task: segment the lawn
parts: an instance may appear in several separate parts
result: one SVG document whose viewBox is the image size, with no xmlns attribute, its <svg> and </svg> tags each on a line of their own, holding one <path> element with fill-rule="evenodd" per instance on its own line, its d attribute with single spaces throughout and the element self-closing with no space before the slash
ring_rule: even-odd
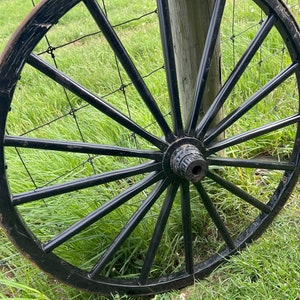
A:
<svg viewBox="0 0 300 300">
<path fill-rule="evenodd" d="M 300 206 L 299 202 L 300 188 L 299 183 L 282 211 L 263 235 L 259 239 L 212 272 L 210 276 L 184 289 L 154 296 L 155 299 L 300 299 L 300 249 L 299 226 Z M 59 22 L 59 26 L 53 28 L 44 40 L 36 46 L 35 51 L 51 64 L 56 64 L 66 73 L 86 87 L 104 98 L 113 106 L 156 136 L 164 136 L 160 128 L 144 105 L 104 39 L 93 22 L 86 21 L 88 12 L 79 7 Z M 99 117 L 99 112 L 88 106 L 72 93 L 57 88 L 57 84 L 26 65 L 15 95 L 14 105 L 8 119 L 7 131 L 12 135 L 27 135 L 31 137 L 67 139 L 142 149 L 150 149 L 152 145 L 116 123 L 106 116 Z M 135 64 L 161 108 L 169 125 L 171 120 L 163 68 L 163 62 L 155 10 L 155 1 L 132 2 L 117 0 L 105 3 L 108 15 L 120 35 Z M 16 194 L 83 177 L 87 177 L 108 170 L 118 170 L 144 161 L 136 158 L 116 159 L 109 157 L 104 161 L 96 157 L 79 154 L 19 149 L 17 153 L 23 160 L 15 159 L 16 149 L 8 149 L 5 154 L 9 165 L 8 172 L 12 191 Z M 144 177 L 140 175 L 130 179 L 110 182 L 96 189 L 89 189 L 25 204 L 18 209 L 35 235 L 45 242 L 98 208 L 108 200 Z M 89 294 L 67 286 L 50 277 L 33 266 L 20 254 L 1 230 L 0 235 L 0 299 L 107 299 L 102 296 Z M 253 59 L 253 67 L 246 71 L 230 96 L 230 103 L 224 106 L 225 114 L 229 113 L 247 99 L 261 86 L 268 82 L 291 62 L 275 31 L 269 37 Z M 91 226 L 74 239 L 55 250 L 55 254 L 85 270 L 89 270 L 99 258 L 100 253 L 94 254 L 88 250 L 83 251 L 88 240 L 93 239 L 90 249 L 105 249 L 124 225 L 124 216 L 133 213 L 139 207 L 141 199 L 134 197 L 128 203 L 103 220 L 105 227 L 100 237 L 97 225 Z M 256 32 L 260 24 L 261 12 L 248 2 L 240 0 L 235 8 L 232 1 L 227 2 L 228 11 L 222 32 L 222 76 L 226 78 Z M 292 76 L 273 93 L 229 128 L 226 134 L 230 136 L 286 117 L 298 110 L 298 97 Z M 155 223 L 161 204 L 160 199 L 153 207 L 126 245 L 116 253 L 115 264 L 104 269 L 102 273 L 124 276 L 138 272 L 142 260 L 137 249 L 147 249 Z M 294 127 L 290 126 L 281 131 L 252 139 L 240 145 L 233 145 L 226 153 L 230 158 L 241 157 L 247 159 L 264 156 L 277 158 L 283 160 L 289 157 L 293 145 Z M 163 237 L 164 247 L 158 251 L 156 264 L 152 276 L 168 273 L 169 269 L 179 269 L 182 264 L 183 243 L 180 234 L 180 205 L 175 200 L 173 215 L 168 225 L 168 235 Z M 208 189 L 209 195 L 213 195 L 219 210 L 233 236 L 249 225 L 257 211 L 240 203 L 238 197 L 230 197 L 224 190 L 213 187 Z M 219 170 L 223 176 L 234 177 L 234 182 L 242 189 L 259 198 L 263 193 L 270 196 L 283 172 L 276 170 L 270 172 L 242 169 L 238 176 L 228 167 Z M 0 5 L 0 54 L 17 26 L 32 8 L 32 0 L 1 0 Z M 204 240 L 196 238 L 197 246 L 206 254 L 199 252 L 199 260 L 218 250 L 220 237 L 204 209 L 199 212 L 192 193 L 192 210 L 195 220 L 193 233 L 206 231 Z M 298 0 L 291 0 L 287 2 L 299 22 L 300 8 Z M 232 14 L 234 10 L 236 27 L 226 25 L 233 21 Z M 126 296 L 114 296 L 113 299 L 132 299 Z M 124 21 L 137 18 L 132 23 Z M 210 185 L 209 179 L 204 185 Z"/>
</svg>

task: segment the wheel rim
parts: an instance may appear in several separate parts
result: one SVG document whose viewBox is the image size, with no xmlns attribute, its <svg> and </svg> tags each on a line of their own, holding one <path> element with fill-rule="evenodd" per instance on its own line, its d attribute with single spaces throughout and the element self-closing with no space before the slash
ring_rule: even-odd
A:
<svg viewBox="0 0 300 300">
<path fill-rule="evenodd" d="M 136 66 L 105 16 L 105 12 L 96 1 L 76 1 L 43 1 L 19 28 L 0 60 L 1 112 L 2 143 L 1 152 L 1 204 L 2 224 L 11 239 L 22 252 L 45 271 L 76 287 L 106 294 L 117 292 L 139 295 L 151 294 L 185 286 L 208 274 L 229 256 L 259 236 L 272 221 L 286 201 L 298 179 L 299 167 L 299 134 L 297 128 L 299 121 L 299 29 L 280 1 L 255 1 L 266 13 L 264 21 L 238 57 L 232 70 L 223 72 L 226 80 L 210 108 L 198 123 L 198 113 L 203 95 L 207 67 L 220 25 L 219 21 L 226 1 L 215 1 L 215 13 L 200 68 L 193 111 L 188 126 L 184 129 L 180 109 L 173 54 L 170 50 L 170 26 L 168 18 L 168 7 L 165 1 L 158 1 L 167 80 L 161 84 L 168 87 L 171 103 L 167 108 L 153 96 Z M 83 80 L 84 84 L 56 68 L 55 64 L 46 62 L 42 55 L 38 55 L 39 41 L 55 27 L 50 26 L 72 9 L 76 9 L 76 4 L 82 5 L 102 31 L 132 85 L 143 100 L 145 109 L 138 105 L 127 115 L 114 99 L 103 100 L 101 87 L 97 93 Z M 36 80 L 45 75 L 41 81 L 62 87 L 68 104 L 76 102 L 66 109 L 74 122 L 78 138 L 71 132 L 61 133 L 69 118 L 52 132 L 47 129 L 63 118 L 62 114 L 55 117 L 49 112 L 48 122 L 43 121 L 41 127 L 30 124 L 38 121 L 40 107 L 30 109 L 33 122 L 25 116 L 19 129 L 13 121 L 17 119 L 20 99 L 29 97 L 16 88 L 24 64 L 23 78 L 30 89 L 31 82 L 26 80 L 28 64 L 37 72 Z M 286 50 L 280 67 L 261 79 L 259 86 L 252 87 L 246 76 L 253 73 L 251 64 L 279 30 Z M 104 131 L 105 127 L 117 129 L 117 145 L 114 138 L 105 140 L 100 134 L 93 135 L 94 127 Z M 154 121 L 150 130 L 136 121 L 131 112 L 152 117 Z M 18 187 L 15 171 L 21 169 L 30 181 L 27 186 Z M 283 91 L 296 101 L 288 106 L 279 103 L 279 95 Z M 225 106 L 225 118 L 216 125 L 211 125 L 221 106 Z M 249 95 L 239 96 L 241 77 L 248 83 Z M 258 115 L 257 125 L 240 132 L 247 120 Z M 41 169 L 32 170 L 27 162 L 31 156 Z M 82 116 L 95 111 L 101 113 L 101 122 L 96 122 L 98 115 L 88 118 Z M 279 138 L 279 145 L 269 149 L 273 137 Z M 48 172 L 39 176 L 43 164 L 49 165 Z M 77 256 L 86 246 L 94 251 Z M 51 103 L 55 110 L 63 110 L 59 103 Z M 177 253 L 160 269 L 169 254 Z M 41 219 L 29 213 L 33 210 L 39 211 Z M 83 129 L 77 124 L 88 122 L 92 124 Z M 225 130 L 227 136 L 221 140 L 215 140 Z M 30 42 L 24 47 L 19 47 L 27 38 Z M 56 95 L 50 95 L 48 90 L 46 97 L 55 100 Z M 215 155 L 225 149 L 225 157 Z M 107 234 L 105 228 L 112 228 L 112 235 Z M 62 135 L 61 139 L 55 138 L 55 131 Z M 65 216 L 66 220 L 59 220 L 56 216 Z M 242 180 L 247 180 L 248 187 L 243 185 Z M 16 89 L 15 101 L 11 96 Z M 84 102 L 77 105 L 78 97 Z M 168 115 L 170 110 L 174 123 Z"/>
</svg>

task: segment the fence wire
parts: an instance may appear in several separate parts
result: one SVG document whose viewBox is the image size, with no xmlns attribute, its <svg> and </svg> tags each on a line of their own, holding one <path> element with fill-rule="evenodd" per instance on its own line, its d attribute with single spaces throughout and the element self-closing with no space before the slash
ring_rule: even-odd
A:
<svg viewBox="0 0 300 300">
<path fill-rule="evenodd" d="M 236 7 L 240 1 L 232 0 L 231 31 L 227 36 L 222 36 L 222 43 L 231 43 L 231 52 L 232 70 L 236 64 L 237 60 L 236 46 L 241 38 L 254 28 L 258 28 L 263 22 L 263 13 L 260 18 L 242 30 L 236 27 Z M 86 139 L 80 125 L 77 114 L 90 105 L 85 103 L 79 106 L 74 106 L 67 91 L 63 87 L 63 93 L 69 106 L 68 110 L 59 112 L 56 118 L 51 119 L 43 123 L 20 134 L 21 135 L 28 135 L 34 132 L 50 125 L 60 120 L 71 116 L 81 141 L 86 143 Z M 54 44 L 51 39 L 46 36 L 45 39 L 46 48 L 39 50 L 38 55 L 48 55 L 57 69 L 60 69 L 60 63 L 57 59 L 57 51 L 79 43 L 83 43 L 90 39 L 99 37 L 102 31 L 96 30 L 84 34 L 68 40 L 60 44 Z M 117 70 L 119 85 L 105 94 L 101 95 L 102 100 L 115 95 L 122 96 L 123 100 L 126 105 L 127 114 L 131 120 L 131 109 L 127 91 L 134 84 L 126 78 L 125 78 L 116 55 L 114 59 L 115 62 L 113 68 Z M 94 173 L 97 173 L 93 163 L 94 159 L 98 156 L 87 155 L 86 160 L 50 182 L 45 183 L 41 186 L 36 183 L 34 177 L 30 172 L 26 162 L 19 150 L 16 149 L 19 158 L 35 188 L 46 186 L 66 176 L 67 174 L 72 173 L 88 164 L 90 165 Z M 137 21 L 140 24 L 147 21 L 147 19 L 155 17 L 157 20 L 157 7 L 155 6 L 150 10 L 135 15 L 135 16 L 112 25 L 114 29 L 131 28 Z M 164 70 L 164 65 L 161 63 L 146 74 L 142 74 L 143 79 L 151 78 L 155 74 Z M 139 148 L 139 143 L 134 133 L 129 136 L 122 137 L 116 145 L 121 144 L 124 139 L 133 138 L 136 148 Z M 257 63 L 260 71 L 263 64 L 270 57 L 265 57 L 260 49 L 260 58 Z M 109 19 L 109 11 L 105 0 L 101 0 L 101 5 Z M 155 121 L 152 123 L 142 124 L 145 129 L 149 128 L 154 125 Z M 299 4 L 290 5 L 291 10 L 299 10 Z M 282 58 L 286 50 L 284 46 L 277 52 L 282 52 Z M 29 0 L 34 7 L 37 3 L 33 0 Z M 165 116 L 170 115 L 170 111 L 166 111 Z M 232 95 L 232 101 L 234 104 L 234 92 Z"/>
</svg>

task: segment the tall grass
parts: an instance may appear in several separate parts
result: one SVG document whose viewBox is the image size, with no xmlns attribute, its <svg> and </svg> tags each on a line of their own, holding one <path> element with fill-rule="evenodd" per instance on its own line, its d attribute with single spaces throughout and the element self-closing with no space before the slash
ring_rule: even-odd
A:
<svg viewBox="0 0 300 300">
<path fill-rule="evenodd" d="M 25 135 L 44 138 L 65 139 L 145 149 L 153 147 L 82 101 L 69 92 L 67 99 L 64 90 L 30 67 L 26 67 L 18 86 L 9 118 L 7 130 L 12 135 Z M 118 69 L 114 56 L 100 33 L 55 50 L 56 62 L 60 69 L 97 94 L 103 96 L 105 100 L 157 136 L 162 136 L 162 132 L 145 106 L 122 68 Z M 6 152 L 9 178 L 13 194 L 110 170 L 117 170 L 142 162 L 135 159 L 116 159 L 109 157 L 90 157 L 86 155 L 28 150 L 18 150 L 28 169 L 16 158 L 15 148 Z M 43 243 L 58 234 L 143 177 L 135 176 L 133 178 L 24 205 L 18 209 L 33 232 Z M 240 298 L 244 295 L 238 290 L 241 285 L 251 298 L 252 291 L 243 280 L 260 285 L 255 295 L 272 297 L 272 293 L 259 284 L 270 276 L 261 265 L 271 267 L 273 261 L 280 263 L 275 251 L 277 244 L 270 244 L 264 239 L 256 247 L 250 248 L 240 257 L 234 258 L 233 263 L 216 272 L 207 280 L 185 292 L 158 296 L 157 299 L 169 299 L 183 297 L 194 299 L 198 297 L 221 299 L 225 292 L 228 299 Z M 163 62 L 156 14 L 116 28 L 137 67 L 147 83 L 162 110 L 170 122 L 165 76 L 162 68 Z M 3 257 L 0 267 L 2 272 L 0 284 L 4 288 L 1 297 L 19 297 L 37 299 L 97 299 L 102 297 L 87 294 L 66 287 L 29 266 L 2 235 L 3 244 L 0 253 Z M 90 269 L 127 221 L 147 195 L 146 192 L 134 198 L 113 213 L 60 247 L 54 252 L 67 261 L 73 263 L 86 270 Z M 282 42 L 274 29 L 231 96 L 231 100 L 225 108 L 225 112 L 229 113 L 238 107 L 256 90 L 276 75 L 279 70 L 290 63 L 287 52 L 282 50 Z M 231 40 L 232 1 L 227 2 L 227 15 L 222 28 L 223 78 L 227 77 L 238 58 L 243 54 L 250 40 L 258 30 L 261 11 L 247 1 L 240 1 L 236 11 L 235 44 Z M 230 136 L 290 115 L 299 108 L 294 86 L 290 84 L 292 78 L 230 128 L 226 134 Z M 104 270 L 104 274 L 124 277 L 138 273 L 148 245 L 162 201 L 161 198 L 115 257 L 114 262 Z M 183 263 L 183 242 L 181 233 L 180 201 L 176 198 L 163 242 L 159 250 L 152 275 L 163 275 L 180 268 Z M 290 126 L 276 134 L 276 138 L 271 134 L 231 148 L 227 152 L 227 156 L 249 158 L 263 155 L 283 159 L 289 156 L 293 145 L 294 127 Z M 98 30 L 83 6 L 79 5 L 62 19 L 47 35 L 52 46 L 57 47 Z M 216 186 L 208 189 L 233 236 L 250 223 L 257 212 Z M 192 206 L 194 220 L 193 229 L 196 236 L 195 244 L 200 254 L 195 258 L 197 262 L 219 250 L 221 238 L 197 197 L 193 195 Z M 240 170 L 235 173 L 232 167 L 222 171 L 239 186 L 253 195 L 268 200 L 282 175 L 280 171 L 257 174 L 257 170 Z M 135 1 L 129 4 L 126 0 L 107 1 L 106 10 L 113 25 L 156 9 L 155 1 Z M 4 44 L 13 27 L 30 8 L 30 1 L 13 0 L 0 2 L 0 11 L 5 12 L 5 18 L 1 18 L 0 50 Z M 283 245 L 289 237 L 281 235 L 284 230 L 291 230 L 293 247 L 298 247 L 293 226 L 288 217 L 281 217 L 281 223 L 270 230 L 267 236 L 271 241 L 283 237 Z M 285 213 L 295 218 L 300 209 L 295 197 L 290 206 L 294 211 Z M 36 48 L 36 53 L 46 52 L 48 45 L 44 39 Z M 287 271 L 285 265 L 274 280 L 280 281 Z M 267 251 L 273 251 L 268 264 L 263 261 Z M 290 2 L 295 13 L 299 13 L 299 4 Z M 43 57 L 53 64 L 52 57 L 45 53 Z M 293 274 L 299 278 L 299 273 L 295 264 Z M 297 296 L 297 285 L 293 284 L 293 295 Z M 286 262 L 297 258 L 296 251 Z M 256 251 L 261 251 L 262 258 L 256 258 Z M 122 97 L 125 89 L 120 89 L 121 84 L 125 86 L 126 98 Z M 210 186 L 211 182 L 207 180 L 203 185 Z M 96 253 L 91 253 L 89 249 L 97 249 Z M 282 256 L 288 250 L 283 247 Z M 23 7 L 15 13 L 16 7 Z M 159 70 L 152 75 L 154 68 Z M 271 58 L 274 64 L 268 64 Z"/>
</svg>

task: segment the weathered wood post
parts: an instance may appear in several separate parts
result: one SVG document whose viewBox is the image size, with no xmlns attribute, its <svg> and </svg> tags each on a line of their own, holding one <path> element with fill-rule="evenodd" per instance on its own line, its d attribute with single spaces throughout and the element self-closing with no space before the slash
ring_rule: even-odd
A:
<svg viewBox="0 0 300 300">
<path fill-rule="evenodd" d="M 169 0 L 169 6 L 174 45 L 176 65 L 178 77 L 179 92 L 183 116 L 184 123 L 187 124 L 190 115 L 193 102 L 196 80 L 207 34 L 214 5 L 214 1 L 210 0 Z M 215 51 L 213 56 L 211 68 L 201 109 L 200 116 L 207 110 L 221 86 L 221 61 L 220 42 L 218 39 Z M 222 117 L 222 112 L 215 118 L 217 119 Z"/>
</svg>

